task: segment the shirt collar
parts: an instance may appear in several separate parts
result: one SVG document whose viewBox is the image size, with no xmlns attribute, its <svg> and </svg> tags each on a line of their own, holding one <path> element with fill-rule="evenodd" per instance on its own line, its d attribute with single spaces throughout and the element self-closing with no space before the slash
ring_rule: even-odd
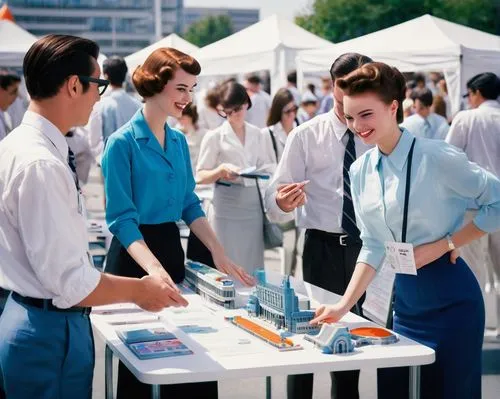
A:
<svg viewBox="0 0 500 399">
<path fill-rule="evenodd" d="M 347 125 L 344 124 L 339 118 L 336 114 L 333 109 L 329 112 L 329 113 L 335 135 L 340 143 L 347 130 Z"/>
<path fill-rule="evenodd" d="M 35 112 L 29 110 L 25 112 L 22 122 L 23 125 L 27 125 L 32 127 L 40 132 L 46 136 L 51 143 L 55 146 L 58 151 L 63 157 L 65 161 L 68 157 L 68 145 L 65 137 L 59 129 L 51 122 L 47 119 L 41 115 Z"/>
<path fill-rule="evenodd" d="M 146 121 L 143 113 L 143 109 L 141 107 L 134 115 L 130 121 L 135 139 L 145 139 L 149 140 L 155 138 L 154 135 Z M 166 121 L 165 124 L 166 141 L 171 139 L 175 141 L 177 138 L 173 133 L 172 135 L 171 129 Z"/>
<path fill-rule="evenodd" d="M 495 100 L 487 100 L 478 106 L 478 108 L 487 107 L 489 107 L 500 108 L 500 104 L 499 101 Z"/>
<path fill-rule="evenodd" d="M 372 161 L 376 169 L 382 157 L 386 157 L 393 165 L 401 171 L 405 165 L 414 137 L 408 130 L 404 128 L 400 128 L 402 132 L 401 136 L 396 146 L 392 152 L 387 156 L 382 153 L 377 146 L 372 153 Z"/>
</svg>

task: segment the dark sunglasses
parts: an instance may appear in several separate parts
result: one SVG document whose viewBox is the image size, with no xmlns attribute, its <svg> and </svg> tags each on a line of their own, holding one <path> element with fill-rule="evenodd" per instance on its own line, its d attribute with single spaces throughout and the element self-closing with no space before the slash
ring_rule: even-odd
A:
<svg viewBox="0 0 500 399">
<path fill-rule="evenodd" d="M 289 109 L 281 111 L 283 112 L 281 113 L 285 114 L 296 113 L 298 110 L 298 108 L 299 107 L 295 106 Z"/>
<path fill-rule="evenodd" d="M 245 105 L 247 105 L 248 104 L 244 103 L 232 109 L 218 109 L 217 111 L 220 116 L 224 118 L 226 118 L 230 116 L 234 113 L 236 113 L 242 110 Z"/>
<path fill-rule="evenodd" d="M 109 81 L 104 79 L 95 78 L 87 76 L 77 75 L 79 79 L 81 82 L 90 83 L 94 83 L 98 85 L 99 95 L 102 95 L 106 90 L 109 84 Z"/>
</svg>

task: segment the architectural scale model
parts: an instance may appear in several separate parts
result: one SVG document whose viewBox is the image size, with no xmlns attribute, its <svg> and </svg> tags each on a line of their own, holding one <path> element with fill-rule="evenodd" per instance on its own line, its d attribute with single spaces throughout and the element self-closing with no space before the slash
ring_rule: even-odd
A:
<svg viewBox="0 0 500 399">
<path fill-rule="evenodd" d="M 254 292 L 250 296 L 246 308 L 249 315 L 261 318 L 272 323 L 278 329 L 282 329 L 290 333 L 305 334 L 305 333 L 314 334 L 319 331 L 319 327 L 308 324 L 314 317 L 314 311 L 310 309 L 310 304 L 308 299 L 304 297 L 299 298 L 290 284 L 289 276 L 285 275 L 280 286 L 273 285 L 266 282 L 265 270 L 260 269 L 255 272 L 257 283 Z"/>
<path fill-rule="evenodd" d="M 304 337 L 305 340 L 312 342 L 325 354 L 339 354 L 353 352 L 354 346 L 348 328 L 338 324 L 323 324 L 320 331 L 317 335 L 312 335 L 306 334 Z"/>
<path fill-rule="evenodd" d="M 295 345 L 291 339 L 287 338 L 281 334 L 272 331 L 248 319 L 241 316 L 234 316 L 232 317 L 225 317 L 226 320 L 230 322 L 234 325 L 242 329 L 263 340 L 269 344 L 277 348 L 281 351 L 285 351 L 303 349 L 303 347 L 299 345 Z"/>
<path fill-rule="evenodd" d="M 201 296 L 223 307 L 231 309 L 235 308 L 235 293 L 234 282 L 225 274 L 215 269 L 201 263 L 190 261 L 188 260 L 185 265 L 185 282 L 188 283 L 189 287 L 199 294 Z"/>
<path fill-rule="evenodd" d="M 381 345 L 393 344 L 399 341 L 398 337 L 395 334 L 388 330 L 380 327 L 375 327 L 372 326 L 368 327 L 361 327 L 350 330 L 351 337 L 356 347 L 378 344 Z"/>
</svg>

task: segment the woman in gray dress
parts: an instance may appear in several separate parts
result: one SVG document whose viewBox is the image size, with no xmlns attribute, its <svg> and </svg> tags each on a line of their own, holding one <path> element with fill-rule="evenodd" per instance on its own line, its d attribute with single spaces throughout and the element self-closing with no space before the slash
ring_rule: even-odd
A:
<svg viewBox="0 0 500 399">
<path fill-rule="evenodd" d="M 208 213 L 208 218 L 218 238 L 226 250 L 229 257 L 242 266 L 250 273 L 264 265 L 263 214 L 260 205 L 255 179 L 239 177 L 239 172 L 247 168 L 256 167 L 259 172 L 273 172 L 275 167 L 275 160 L 269 157 L 261 130 L 245 121 L 246 112 L 251 106 L 251 101 L 244 87 L 236 82 L 228 82 L 220 88 L 219 114 L 227 119 L 221 126 L 214 130 L 207 132 L 202 142 L 198 160 L 196 177 L 197 183 L 207 184 L 215 183 L 213 203 Z"/>
</svg>

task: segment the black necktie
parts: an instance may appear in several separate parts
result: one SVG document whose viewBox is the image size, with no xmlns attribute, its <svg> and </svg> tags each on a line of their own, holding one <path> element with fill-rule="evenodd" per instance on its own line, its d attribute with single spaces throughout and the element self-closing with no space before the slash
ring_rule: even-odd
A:
<svg viewBox="0 0 500 399">
<path fill-rule="evenodd" d="M 76 159 L 75 155 L 72 150 L 68 146 L 68 164 L 73 174 L 74 179 L 78 193 L 80 190 L 79 183 L 76 168 Z"/>
<path fill-rule="evenodd" d="M 356 160 L 356 154 L 354 138 L 354 134 L 349 130 L 347 130 L 348 140 L 345 150 L 343 166 L 343 193 L 342 227 L 345 232 L 351 237 L 359 240 L 360 232 L 356 225 L 355 213 L 354 210 L 351 194 L 349 171 L 350 166 Z"/>
</svg>

